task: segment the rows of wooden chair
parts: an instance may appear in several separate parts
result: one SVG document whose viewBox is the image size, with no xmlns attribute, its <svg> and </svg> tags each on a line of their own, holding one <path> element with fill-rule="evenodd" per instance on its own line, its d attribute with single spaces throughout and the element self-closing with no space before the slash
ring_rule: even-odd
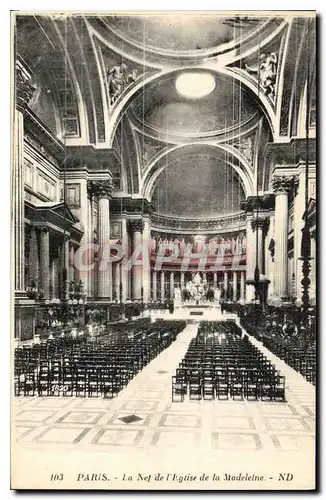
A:
<svg viewBox="0 0 326 500">
<path fill-rule="evenodd" d="M 316 346 L 312 345 L 308 347 L 299 344 L 287 341 L 281 338 L 270 338 L 272 339 L 265 338 L 263 343 L 268 349 L 299 373 L 305 377 L 307 381 L 308 381 L 314 385 L 316 384 Z"/>
<path fill-rule="evenodd" d="M 195 339 L 192 339 L 186 354 L 176 370 L 176 374 L 172 378 L 172 401 L 183 401 L 187 395 L 190 400 L 213 399 L 225 400 L 230 399 L 248 400 L 285 401 L 285 378 L 259 350 L 249 341 L 247 336 L 241 337 L 241 332 L 237 324 L 227 323 L 218 323 L 214 322 L 213 326 L 201 325 Z M 208 330 L 211 336 L 206 335 Z"/>
<path fill-rule="evenodd" d="M 87 337 L 80 339 L 67 338 L 50 340 L 28 347 L 16 348 L 15 353 L 15 382 L 14 387 L 16 396 L 93 396 L 114 397 L 123 389 L 136 374 L 162 351 L 172 343 L 185 326 L 185 322 L 181 321 L 165 322 L 160 321 L 130 335 L 125 334 L 111 335 L 106 338 L 91 339 Z"/>
<path fill-rule="evenodd" d="M 297 310 L 291 312 L 267 314 L 262 311 L 241 313 L 241 324 L 249 334 L 253 336 L 263 343 L 271 352 L 280 358 L 314 385 L 316 384 L 316 327 L 315 312 L 312 308 L 307 322 L 303 323 L 299 321 L 300 317 Z"/>
</svg>

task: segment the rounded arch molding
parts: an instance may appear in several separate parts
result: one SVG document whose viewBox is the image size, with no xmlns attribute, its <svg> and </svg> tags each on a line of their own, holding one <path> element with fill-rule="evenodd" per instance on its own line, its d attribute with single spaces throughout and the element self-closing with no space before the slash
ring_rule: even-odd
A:
<svg viewBox="0 0 326 500">
<path fill-rule="evenodd" d="M 209 71 L 217 75 L 227 76 L 233 78 L 255 96 L 259 101 L 259 106 L 269 125 L 272 135 L 275 141 L 275 114 L 272 108 L 269 104 L 265 96 L 258 92 L 258 89 L 247 79 L 245 75 L 234 72 L 226 66 L 221 66 L 217 68 L 216 64 L 208 63 L 187 66 L 180 68 L 173 68 L 149 74 L 145 74 L 143 78 L 139 79 L 131 88 L 127 89 L 125 95 L 122 95 L 113 109 L 106 130 L 106 142 L 108 147 L 112 147 L 117 128 L 120 121 L 133 100 L 144 87 L 161 79 L 186 71 Z"/>
<path fill-rule="evenodd" d="M 176 160 L 180 159 L 185 156 L 195 154 L 209 154 L 219 160 L 225 161 L 230 166 L 231 166 L 239 177 L 246 197 L 250 196 L 254 194 L 254 182 L 253 173 L 248 163 L 243 160 L 237 152 L 231 150 L 225 145 L 212 145 L 211 143 L 201 142 L 196 144 L 173 146 L 163 152 L 154 158 L 152 162 L 147 168 L 145 172 L 140 186 L 140 190 L 143 197 L 151 201 L 156 182 L 159 176 L 169 164 Z"/>
</svg>

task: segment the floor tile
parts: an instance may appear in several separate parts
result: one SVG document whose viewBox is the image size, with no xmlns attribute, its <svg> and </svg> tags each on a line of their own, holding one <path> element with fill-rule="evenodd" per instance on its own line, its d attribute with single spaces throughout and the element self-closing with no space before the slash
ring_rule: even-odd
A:
<svg viewBox="0 0 326 500">
<path fill-rule="evenodd" d="M 235 434 L 229 433 L 212 433 L 212 449 L 229 450 L 256 450 L 261 449 L 262 445 L 258 434 L 247 434 L 239 433 Z"/>
<path fill-rule="evenodd" d="M 75 444 L 79 443 L 86 435 L 91 429 L 87 428 L 82 429 L 80 428 L 57 426 L 53 426 L 45 430 L 40 434 L 33 439 L 33 440 L 41 443 L 66 444 Z"/>
<path fill-rule="evenodd" d="M 35 422 L 44 423 L 56 414 L 57 413 L 52 411 L 36 410 L 31 410 L 27 409 L 29 410 L 24 410 L 17 415 L 16 421 L 19 422 Z"/>
<path fill-rule="evenodd" d="M 57 420 L 56 423 L 67 423 L 92 424 L 96 424 L 101 418 L 104 414 L 103 412 L 89 412 L 85 411 L 70 411 L 66 413 Z"/>
<path fill-rule="evenodd" d="M 152 445 L 160 447 L 169 447 L 183 449 L 183 448 L 194 447 L 198 444 L 199 440 L 199 435 L 195 433 L 189 432 L 164 431 L 156 432 L 152 441 Z"/>
<path fill-rule="evenodd" d="M 124 446 L 125 445 L 129 446 L 138 444 L 142 435 L 142 431 L 133 430 L 125 429 L 127 430 L 105 429 L 100 429 L 93 440 L 93 444 L 104 445 Z"/>
<path fill-rule="evenodd" d="M 217 429 L 221 428 L 222 429 L 228 428 L 241 429 L 256 429 L 252 418 L 248 417 L 244 417 L 222 416 L 214 416 L 212 419 L 212 428 Z"/>
<path fill-rule="evenodd" d="M 274 417 L 272 418 L 264 418 L 265 423 L 267 429 L 274 430 L 292 430 L 301 431 L 310 430 L 308 425 L 303 418 L 294 418 Z"/>
<path fill-rule="evenodd" d="M 191 415 L 180 415 L 164 414 L 159 423 L 160 426 L 169 427 L 195 427 L 199 428 L 201 424 L 201 420 L 197 416 Z"/>
<path fill-rule="evenodd" d="M 314 436 L 286 435 L 277 435 L 271 436 L 275 447 L 277 449 L 293 451 L 309 451 L 313 450 L 315 443 Z"/>
</svg>

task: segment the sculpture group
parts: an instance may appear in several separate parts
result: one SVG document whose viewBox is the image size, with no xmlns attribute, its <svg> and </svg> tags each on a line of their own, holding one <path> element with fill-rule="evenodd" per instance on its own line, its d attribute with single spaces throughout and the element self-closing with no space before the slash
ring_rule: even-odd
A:
<svg viewBox="0 0 326 500">
<path fill-rule="evenodd" d="M 205 297 L 207 297 L 207 293 L 209 289 L 209 285 L 208 285 L 205 274 L 203 279 L 198 271 L 193 278 L 193 279 L 188 281 L 185 288 L 187 293 L 188 297 L 193 300 L 201 300 Z M 180 303 L 182 299 L 182 293 L 180 287 L 176 287 L 174 291 L 174 299 L 175 303 Z M 220 303 L 221 292 L 219 288 L 216 288 L 213 293 L 215 303 Z"/>
</svg>

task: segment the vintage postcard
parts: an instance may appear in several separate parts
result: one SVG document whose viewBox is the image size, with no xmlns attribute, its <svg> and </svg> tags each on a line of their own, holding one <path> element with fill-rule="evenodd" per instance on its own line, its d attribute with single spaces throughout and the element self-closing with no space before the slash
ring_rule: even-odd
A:
<svg viewBox="0 0 326 500">
<path fill-rule="evenodd" d="M 11 429 L 11 489 L 192 490 L 316 490 L 316 136 L 316 17 L 313 11 L 66 12 L 16 12 L 12 12 L 12 294 L 13 299 Z"/>
</svg>

